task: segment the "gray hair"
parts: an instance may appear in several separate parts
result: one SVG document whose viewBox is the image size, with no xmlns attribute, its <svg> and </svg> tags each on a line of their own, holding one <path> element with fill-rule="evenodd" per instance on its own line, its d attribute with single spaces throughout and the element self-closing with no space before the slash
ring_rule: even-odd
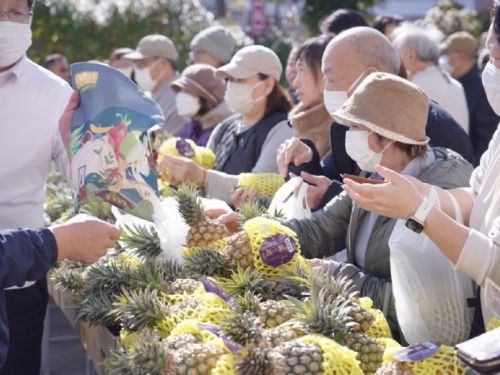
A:
<svg viewBox="0 0 500 375">
<path fill-rule="evenodd" d="M 395 32 L 396 35 L 393 41 L 393 44 L 400 53 L 408 49 L 413 49 L 415 52 L 418 59 L 424 62 L 432 62 L 437 64 L 440 55 L 440 51 L 438 43 L 433 38 L 429 32 L 415 26 L 404 26 Z"/>
</svg>

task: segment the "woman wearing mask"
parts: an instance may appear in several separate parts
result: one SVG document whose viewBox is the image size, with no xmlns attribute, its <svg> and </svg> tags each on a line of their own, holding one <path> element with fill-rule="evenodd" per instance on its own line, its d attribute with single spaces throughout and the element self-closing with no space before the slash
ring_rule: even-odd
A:
<svg viewBox="0 0 500 375">
<path fill-rule="evenodd" d="M 402 171 L 377 166 L 376 170 L 387 182 L 377 186 L 369 186 L 346 179 L 344 189 L 354 202 L 365 209 L 388 217 L 406 219 L 425 233 L 456 266 L 456 268 L 474 280 L 481 286 L 481 300 L 485 325 L 493 316 L 493 312 L 486 307 L 488 303 L 485 292 L 488 279 L 498 286 L 500 282 L 500 134 L 497 128 L 487 151 L 483 155 L 479 166 L 474 170 L 470 182 L 471 188 L 457 189 L 449 191 L 459 203 L 464 220 L 465 225 L 460 224 L 453 219 L 454 207 L 447 193 L 437 187 L 439 203 L 429 199 L 430 185 L 397 173 Z M 494 2 L 494 18 L 489 30 L 487 44 L 491 57 L 483 73 L 483 83 L 489 102 L 496 113 L 500 114 L 500 0 Z"/>
<path fill-rule="evenodd" d="M 215 126 L 230 116 L 232 113 L 224 99 L 225 87 L 225 82 L 214 77 L 215 70 L 212 66 L 204 64 L 195 64 L 186 68 L 182 73 L 181 77 L 174 81 L 171 85 L 172 89 L 177 92 L 176 101 L 176 105 L 177 111 L 180 116 L 190 118 L 190 121 L 180 130 L 179 137 L 190 139 L 200 146 L 205 146 Z"/>
<path fill-rule="evenodd" d="M 411 82 L 390 74 L 381 72 L 368 75 L 342 107 L 334 113 L 335 120 L 348 128 L 345 142 L 347 153 L 370 178 L 381 179 L 375 173 L 375 165 L 379 164 L 422 180 L 448 189 L 466 185 L 473 168 L 462 158 L 447 149 L 428 147 L 428 138 L 425 132 L 428 110 L 428 99 L 425 93 Z M 389 239 L 397 220 L 370 213 L 362 209 L 345 193 L 340 193 L 323 209 L 312 214 L 311 218 L 300 220 L 292 220 L 281 222 L 296 232 L 301 245 L 302 255 L 308 258 L 323 258 L 330 257 L 346 248 L 348 261 L 342 262 L 315 260 L 313 264 L 327 266 L 332 274 L 348 277 L 353 283 L 354 290 L 372 299 L 375 307 L 384 313 L 396 339 L 400 337 L 391 284 Z M 235 214 L 220 217 L 225 224 L 234 224 Z"/>
<path fill-rule="evenodd" d="M 216 70 L 215 77 L 227 80 L 225 99 L 230 107 L 236 114 L 217 126 L 213 132 L 207 145 L 216 155 L 216 169 L 208 171 L 185 159 L 168 156 L 163 159 L 160 169 L 168 169 L 168 175 L 171 183 L 178 184 L 184 182 L 194 183 L 205 188 L 209 196 L 225 200 L 229 202 L 240 173 L 251 172 L 257 173 L 270 172 L 277 172 L 276 153 L 279 145 L 291 136 L 292 132 L 287 123 L 287 118 L 291 105 L 290 99 L 279 83 L 283 68 L 277 55 L 267 47 L 252 45 L 244 48 L 237 52 L 229 63 Z"/>
</svg>

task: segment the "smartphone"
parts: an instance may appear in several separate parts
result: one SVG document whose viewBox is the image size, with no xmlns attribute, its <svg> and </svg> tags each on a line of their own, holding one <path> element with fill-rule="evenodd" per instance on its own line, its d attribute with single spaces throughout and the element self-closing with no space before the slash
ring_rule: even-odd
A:
<svg viewBox="0 0 500 375">
<path fill-rule="evenodd" d="M 356 182 L 361 184 L 365 183 L 370 184 L 380 184 L 385 183 L 385 181 L 373 179 L 368 178 L 350 174 L 342 174 L 341 176 L 343 179 L 348 178 Z"/>
</svg>

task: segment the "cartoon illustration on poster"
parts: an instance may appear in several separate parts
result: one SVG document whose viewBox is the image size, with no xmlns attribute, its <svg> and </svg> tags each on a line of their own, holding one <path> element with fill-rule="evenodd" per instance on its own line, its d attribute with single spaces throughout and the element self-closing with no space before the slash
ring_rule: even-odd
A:
<svg viewBox="0 0 500 375">
<path fill-rule="evenodd" d="M 108 202 L 127 212 L 148 220 L 152 220 L 154 202 L 158 199 L 157 175 L 147 132 L 149 128 L 163 121 L 163 114 L 157 104 L 147 97 L 124 75 L 102 64 L 90 63 L 81 63 L 72 65 L 73 86 L 80 92 L 80 104 L 75 113 L 71 129 L 70 148 L 72 183 L 77 192 L 78 204 L 99 200 Z"/>
</svg>

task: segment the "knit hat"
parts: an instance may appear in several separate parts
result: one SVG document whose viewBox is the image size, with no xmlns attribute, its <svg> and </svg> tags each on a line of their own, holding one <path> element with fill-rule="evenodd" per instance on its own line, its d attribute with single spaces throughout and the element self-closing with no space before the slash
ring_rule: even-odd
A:
<svg viewBox="0 0 500 375">
<path fill-rule="evenodd" d="M 215 106 L 222 102 L 224 97 L 226 86 L 223 80 L 214 77 L 215 70 L 212 66 L 205 64 L 193 64 L 195 65 L 188 66 L 182 73 L 180 77 L 171 83 L 171 87 L 175 92 L 184 91 L 198 97 L 204 97 L 214 106 Z"/>
<path fill-rule="evenodd" d="M 215 74 L 217 78 L 225 78 L 228 76 L 232 76 L 238 79 L 245 79 L 260 73 L 273 77 L 279 82 L 283 69 L 283 68 L 279 59 L 275 52 L 268 48 L 260 45 L 252 45 L 240 49 L 233 57 L 229 63 L 217 69 Z"/>
<path fill-rule="evenodd" d="M 440 47 L 443 53 L 452 52 L 460 52 L 472 57 L 476 54 L 478 46 L 478 42 L 470 33 L 463 31 L 451 34 Z"/>
<path fill-rule="evenodd" d="M 428 145 L 429 139 L 426 135 L 426 128 L 429 105 L 429 100 L 426 94 L 416 85 L 402 78 L 391 74 L 380 72 L 375 72 L 367 76 L 360 84 L 341 108 L 332 114 L 337 122 L 346 126 L 361 125 L 386 138 L 406 144 L 415 145 Z"/>
<path fill-rule="evenodd" d="M 156 34 L 148 35 L 144 37 L 140 40 L 138 45 L 136 51 L 125 55 L 124 58 L 131 60 L 139 60 L 151 57 L 155 57 L 166 58 L 173 61 L 176 61 L 178 57 L 178 53 L 172 41 L 167 37 L 162 35 Z"/>
<path fill-rule="evenodd" d="M 200 49 L 212 56 L 222 64 L 226 64 L 231 58 L 234 52 L 236 46 L 236 42 L 233 36 L 229 30 L 221 26 L 212 26 L 198 33 L 193 39 L 191 43 L 191 49 L 196 48 Z"/>
</svg>

